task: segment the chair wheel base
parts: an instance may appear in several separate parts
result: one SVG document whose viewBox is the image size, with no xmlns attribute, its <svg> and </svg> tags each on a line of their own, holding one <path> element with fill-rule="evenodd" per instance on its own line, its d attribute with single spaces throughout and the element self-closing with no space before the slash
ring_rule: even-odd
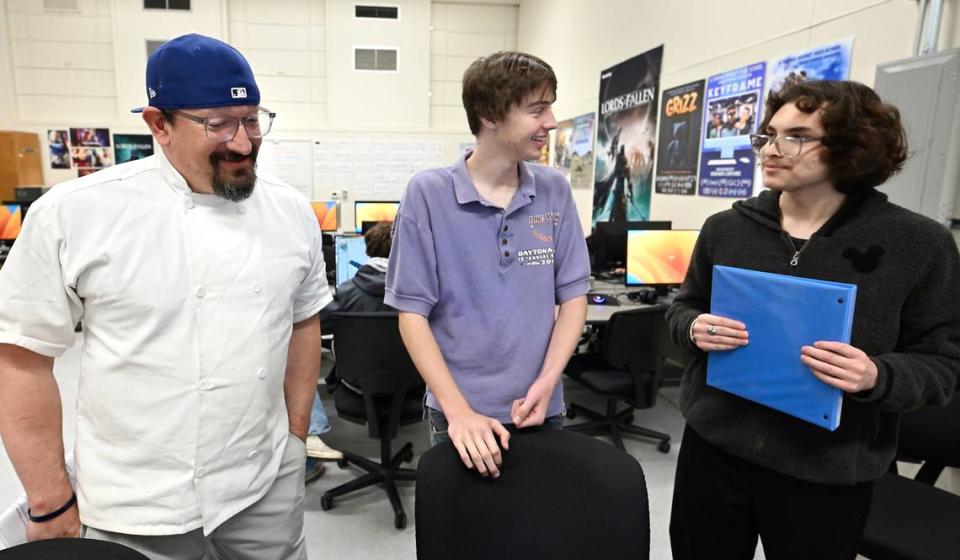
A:
<svg viewBox="0 0 960 560">
<path fill-rule="evenodd" d="M 321 498 L 321 507 L 323 511 L 329 511 L 333 506 L 333 498 L 325 494 Z"/>
<path fill-rule="evenodd" d="M 401 512 L 396 514 L 395 515 L 395 529 L 401 530 L 406 527 L 407 519 L 405 513 Z"/>
<path fill-rule="evenodd" d="M 659 451 L 665 454 L 669 453 L 671 448 L 671 445 L 669 441 L 662 441 L 658 446 L 658 451 Z"/>
</svg>

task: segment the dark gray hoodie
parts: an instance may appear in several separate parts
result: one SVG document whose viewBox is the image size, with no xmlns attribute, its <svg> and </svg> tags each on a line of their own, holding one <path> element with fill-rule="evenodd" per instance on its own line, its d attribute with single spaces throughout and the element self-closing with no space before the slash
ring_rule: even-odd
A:
<svg viewBox="0 0 960 560">
<path fill-rule="evenodd" d="M 926 406 L 942 405 L 952 397 L 960 379 L 960 255 L 950 231 L 931 220 L 888 202 L 886 195 L 873 190 L 848 197 L 841 209 L 804 244 L 794 266 L 790 265 L 795 253 L 780 225 L 779 192 L 768 190 L 709 218 L 703 226 L 685 282 L 666 316 L 674 342 L 696 356 L 683 375 L 680 402 L 686 421 L 697 433 L 731 454 L 795 478 L 826 484 L 847 484 L 876 479 L 886 471 L 895 454 L 900 413 Z M 877 386 L 868 391 L 844 396 L 840 427 L 832 432 L 706 385 L 706 356 L 687 337 L 693 318 L 709 310 L 712 268 L 715 264 L 855 284 L 858 288 L 851 344 L 867 353 L 878 366 Z"/>
</svg>

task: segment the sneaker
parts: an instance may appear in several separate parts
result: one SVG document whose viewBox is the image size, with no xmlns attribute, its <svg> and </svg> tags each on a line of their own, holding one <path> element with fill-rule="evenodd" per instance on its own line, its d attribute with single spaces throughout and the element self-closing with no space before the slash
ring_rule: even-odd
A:
<svg viewBox="0 0 960 560">
<path fill-rule="evenodd" d="M 326 467 L 322 462 L 314 459 L 307 459 L 305 469 L 305 483 L 308 483 L 319 478 L 324 474 Z"/>
<path fill-rule="evenodd" d="M 306 442 L 307 452 L 307 456 L 318 459 L 331 461 L 336 460 L 341 460 L 343 457 L 343 453 L 331 448 L 324 443 L 319 436 L 313 435 L 309 435 Z"/>
</svg>

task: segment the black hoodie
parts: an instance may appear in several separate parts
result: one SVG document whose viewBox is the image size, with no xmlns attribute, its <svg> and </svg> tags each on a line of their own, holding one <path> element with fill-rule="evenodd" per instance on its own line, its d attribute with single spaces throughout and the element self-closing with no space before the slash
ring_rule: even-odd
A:
<svg viewBox="0 0 960 560">
<path fill-rule="evenodd" d="M 803 245 L 793 267 L 795 252 L 780 225 L 779 192 L 767 190 L 757 197 L 735 203 L 733 208 L 710 217 L 703 226 L 685 282 L 666 315 L 674 342 L 696 356 L 683 375 L 680 402 L 687 423 L 700 435 L 731 454 L 795 478 L 826 484 L 848 484 L 877 479 L 887 470 L 895 454 L 900 413 L 926 406 L 943 405 L 954 395 L 960 379 L 960 255 L 950 231 L 935 222 L 887 201 L 887 196 L 874 190 L 848 197 L 839 211 Z M 715 264 L 854 284 L 858 287 L 851 344 L 869 354 L 879 369 L 875 388 L 856 394 L 845 394 L 839 428 L 832 432 L 706 385 L 706 355 L 689 340 L 688 332 L 694 317 L 709 310 L 712 268 Z"/>
<path fill-rule="evenodd" d="M 354 277 L 340 285 L 336 290 L 333 301 L 320 311 L 321 329 L 326 334 L 333 334 L 335 327 L 332 320 L 332 314 L 336 312 L 369 312 L 394 311 L 394 309 L 384 303 L 385 273 L 367 264 L 359 269 Z"/>
</svg>

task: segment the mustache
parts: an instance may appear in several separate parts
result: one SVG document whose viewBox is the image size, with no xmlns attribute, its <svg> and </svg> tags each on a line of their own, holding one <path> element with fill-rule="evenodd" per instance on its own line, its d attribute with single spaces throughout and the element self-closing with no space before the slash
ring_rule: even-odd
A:
<svg viewBox="0 0 960 560">
<path fill-rule="evenodd" d="M 256 163 L 258 152 L 258 148 L 256 145 L 252 145 L 250 153 L 243 154 L 230 150 L 226 150 L 224 153 L 216 152 L 211 153 L 209 157 L 211 163 L 215 165 L 222 161 L 238 162 L 241 161 L 250 160 L 252 163 Z"/>
</svg>

